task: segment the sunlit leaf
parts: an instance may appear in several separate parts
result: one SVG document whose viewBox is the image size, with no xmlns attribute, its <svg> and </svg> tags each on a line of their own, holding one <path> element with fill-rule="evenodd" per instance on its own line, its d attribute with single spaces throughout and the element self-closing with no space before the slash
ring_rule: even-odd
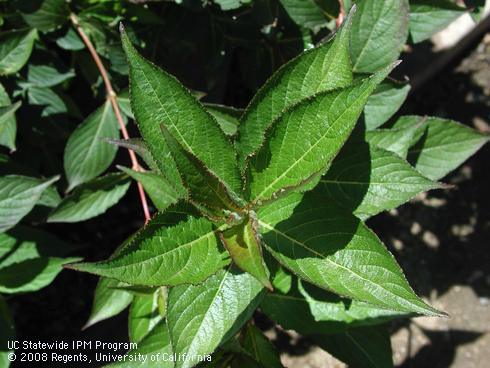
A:
<svg viewBox="0 0 490 368">
<path fill-rule="evenodd" d="M 179 354 L 186 354 L 190 359 L 176 362 L 176 368 L 189 368 L 195 365 L 192 359 L 196 360 L 199 355 L 203 356 L 212 353 L 220 343 L 225 341 L 234 335 L 237 331 L 251 316 L 262 296 L 262 285 L 250 274 L 228 269 L 219 271 L 199 285 L 182 285 L 171 289 L 169 293 L 167 320 L 174 353 Z"/>
<path fill-rule="evenodd" d="M 348 86 L 352 81 L 352 69 L 350 64 L 349 47 L 349 34 L 352 15 L 346 19 L 342 28 L 333 39 L 313 49 L 303 53 L 280 68 L 265 84 L 256 94 L 242 116 L 239 128 L 239 139 L 236 144 L 238 150 L 240 167 L 243 171 L 247 159 L 259 149 L 265 139 L 266 132 L 274 121 L 287 109 L 300 101 L 317 93 Z"/>
<path fill-rule="evenodd" d="M 448 26 L 451 22 L 463 14 L 467 10 L 448 0 L 431 0 L 430 2 L 418 0 L 410 0 L 410 34 L 414 43 L 419 43 L 431 37 L 432 35 Z"/>
<path fill-rule="evenodd" d="M 230 262 L 226 252 L 222 247 L 217 234 L 217 230 L 211 222 L 203 218 L 198 219 L 191 217 L 184 221 L 172 226 L 166 227 L 160 225 L 160 217 L 157 216 L 144 228 L 133 239 L 118 255 L 109 260 L 95 263 L 82 263 L 71 267 L 75 269 L 115 279 L 133 284 L 155 286 L 165 285 L 170 286 L 186 283 L 194 283 L 202 281 L 226 265 Z"/>
<path fill-rule="evenodd" d="M 55 177 L 51 179 L 45 180 L 24 176 L 16 175 L 0 176 L 0 232 L 4 232 L 17 224 L 23 217 L 29 213 L 39 200 L 44 190 L 53 183 L 59 179 L 59 177 Z"/>
<path fill-rule="evenodd" d="M 342 296 L 365 302 L 377 307 L 401 312 L 416 313 L 439 316 L 444 314 L 429 306 L 418 297 L 409 286 L 400 268 L 390 253 L 373 232 L 356 217 L 309 193 L 304 198 L 299 194 L 292 194 L 279 201 L 273 203 L 261 210 L 258 214 L 266 248 L 283 265 L 301 278 L 320 287 L 334 292 Z"/>
<path fill-rule="evenodd" d="M 103 140 L 108 138 L 115 139 L 119 137 L 119 133 L 118 124 L 109 100 L 104 105 L 99 108 L 84 120 L 71 135 L 68 140 L 65 148 L 64 157 L 64 166 L 69 185 L 68 191 L 96 177 L 107 169 L 111 164 L 115 157 L 117 149 L 114 145 L 111 145 Z"/>
<path fill-rule="evenodd" d="M 356 2 L 358 8 L 354 16 L 351 34 L 351 52 L 354 71 L 360 73 L 370 73 L 388 65 L 398 58 L 408 36 L 409 10 L 408 0 L 364 0 Z"/>
<path fill-rule="evenodd" d="M 22 68 L 30 57 L 34 43 L 38 36 L 37 31 L 34 29 L 27 32 L 25 31 L 7 32 L 0 34 L 0 75 L 7 75 L 14 74 Z"/>
<path fill-rule="evenodd" d="M 50 214 L 48 218 L 48 222 L 80 222 L 98 216 L 117 203 L 124 196 L 128 189 L 130 183 L 127 176 L 118 174 L 108 174 L 108 175 L 92 180 L 78 187 L 69 195 L 63 199 L 60 203 Z"/>
<path fill-rule="evenodd" d="M 265 168 L 256 165 L 252 168 L 251 195 L 251 201 L 265 201 L 275 197 L 283 192 L 300 185 L 314 175 L 325 171 L 349 136 L 368 98 L 375 88 L 393 68 L 389 67 L 360 83 L 353 86 L 331 92 L 323 92 L 294 106 L 278 119 L 271 134 L 271 138 L 263 148 L 270 156 Z"/>
</svg>

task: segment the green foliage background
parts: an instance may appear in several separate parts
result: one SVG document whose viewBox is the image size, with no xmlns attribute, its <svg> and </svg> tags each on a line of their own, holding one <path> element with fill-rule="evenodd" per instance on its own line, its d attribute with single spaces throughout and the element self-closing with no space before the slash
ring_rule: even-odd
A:
<svg viewBox="0 0 490 368">
<path fill-rule="evenodd" d="M 454 121 L 433 117 L 395 115 L 410 91 L 409 83 L 388 78 L 406 43 L 422 42 L 467 10 L 450 1 L 366 0 L 342 2 L 346 21 L 333 37 L 340 8 L 338 1 L 277 0 L 165 1 L 44 0 L 40 3 L 18 0 L 1 2 L 0 73 L 0 293 L 6 296 L 35 291 L 49 284 L 66 264 L 78 261 L 76 246 L 67 244 L 48 231 L 59 223 L 80 223 L 95 218 L 131 196 L 131 181 L 141 181 L 156 213 L 148 225 L 124 242 L 108 261 L 69 266 L 101 275 L 87 327 L 113 316 L 130 306 L 128 331 L 131 341 L 140 342 L 138 353 L 213 354 L 213 366 L 281 367 L 269 341 L 249 321 L 256 307 L 285 328 L 294 329 L 351 366 L 392 367 L 389 338 L 384 325 L 390 319 L 418 314 L 443 315 L 415 295 L 392 256 L 363 220 L 404 203 L 422 191 L 445 187 L 439 181 L 485 144 L 489 138 Z M 121 142 L 121 133 L 102 78 L 76 28 L 77 24 L 86 32 L 109 73 L 124 120 L 134 140 Z M 15 330 L 5 297 L 0 296 L 0 365 L 8 367 L 6 341 L 14 336 Z M 146 172 L 129 169 L 123 148 L 132 148 L 145 163 Z M 168 367 L 192 367 L 193 362 L 171 362 Z M 122 22 L 125 27 L 121 41 L 118 25 Z M 141 218 L 137 205 L 132 216 Z M 475 17 L 483 4 L 476 2 Z"/>
</svg>

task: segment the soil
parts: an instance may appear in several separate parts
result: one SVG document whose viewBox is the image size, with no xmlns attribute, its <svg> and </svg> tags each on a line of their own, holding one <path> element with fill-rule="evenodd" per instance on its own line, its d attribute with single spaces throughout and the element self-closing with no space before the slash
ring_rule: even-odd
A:
<svg viewBox="0 0 490 368">
<path fill-rule="evenodd" d="M 490 253 L 487 248 L 490 237 L 490 169 L 488 157 L 490 149 L 488 145 L 444 181 L 455 185 L 455 189 L 435 191 L 418 197 L 395 211 L 375 217 L 369 223 L 395 255 L 415 290 L 436 307 L 446 311 L 451 317 L 447 319 L 422 318 L 394 323 L 391 327 L 394 358 L 397 367 L 452 367 L 456 368 L 487 367 L 490 360 Z M 64 341 L 97 339 L 110 342 L 127 340 L 126 313 L 81 331 L 90 311 L 96 277 L 66 270 L 48 287 L 38 292 L 15 297 L 10 300 L 20 340 Z M 463 57 L 447 67 L 410 97 L 402 109 L 402 113 L 435 115 L 454 119 L 483 131 L 489 132 L 490 108 L 490 32 Z M 48 229 L 78 244 L 85 244 L 83 254 L 87 260 L 105 259 L 120 241 L 142 225 L 134 220 L 140 209 L 136 198 L 106 213 L 103 222 L 96 220 L 74 225 L 48 225 Z M 286 352 L 281 355 L 286 367 L 316 368 L 345 366 L 321 350 L 310 346 L 297 336 L 290 333 Z M 438 56 L 427 52 L 427 47 L 421 46 L 427 60 L 422 67 Z M 417 70 L 407 70 L 408 77 L 412 77 Z M 276 341 L 282 351 L 285 343 Z M 127 223 L 123 229 L 116 224 Z"/>
</svg>

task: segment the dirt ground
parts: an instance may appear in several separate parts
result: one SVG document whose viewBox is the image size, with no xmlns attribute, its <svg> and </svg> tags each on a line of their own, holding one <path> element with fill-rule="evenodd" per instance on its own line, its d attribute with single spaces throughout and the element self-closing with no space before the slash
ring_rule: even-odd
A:
<svg viewBox="0 0 490 368">
<path fill-rule="evenodd" d="M 489 204 L 490 172 L 489 158 L 490 149 L 488 145 L 444 181 L 455 185 L 455 189 L 432 192 L 422 195 L 398 209 L 370 220 L 369 224 L 393 252 L 401 265 L 414 289 L 435 307 L 449 313 L 450 319 L 423 317 L 407 321 L 395 322 L 392 326 L 392 343 L 395 366 L 399 368 L 482 368 L 490 366 L 490 208 Z M 409 98 L 402 110 L 407 113 L 434 115 L 452 118 L 482 131 L 490 132 L 490 32 L 463 57 L 457 60 L 428 82 Z M 284 366 L 294 368 L 338 368 L 346 366 L 320 349 L 301 346 L 298 354 L 284 353 L 282 359 Z M 298 340 L 293 334 L 292 341 Z M 433 59 L 437 55 L 427 55 Z"/>
</svg>

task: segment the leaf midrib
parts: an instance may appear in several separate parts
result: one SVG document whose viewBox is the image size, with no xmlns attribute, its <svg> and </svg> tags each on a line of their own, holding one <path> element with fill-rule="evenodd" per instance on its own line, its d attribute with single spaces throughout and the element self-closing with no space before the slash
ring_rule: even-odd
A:
<svg viewBox="0 0 490 368">
<path fill-rule="evenodd" d="M 327 79 L 331 77 L 329 74 L 335 63 L 331 62 L 327 66 L 322 76 L 314 89 L 315 93 L 322 92 L 326 92 L 334 88 L 331 88 L 321 90 L 321 86 Z M 332 42 L 324 57 L 325 60 L 332 52 L 332 59 L 335 59 L 340 50 L 341 46 L 340 39 L 338 44 L 336 43 L 337 37 Z M 254 105 L 252 105 L 243 112 L 248 114 L 247 119 L 243 121 L 245 123 L 249 120 L 248 116 L 253 116 L 250 114 L 255 113 L 254 121 L 258 122 L 258 117 L 259 107 L 261 104 L 261 100 Z M 277 118 L 281 117 L 279 112 L 275 117 L 273 111 L 271 114 L 272 119 L 267 125 L 265 130 L 269 129 Z M 286 93 L 284 98 L 286 101 L 288 97 L 289 87 L 292 79 L 292 75 L 290 75 L 287 81 L 286 88 Z M 271 103 L 269 104 L 273 109 L 274 105 L 275 90 L 272 90 L 269 99 Z M 308 74 L 311 72 L 314 61 L 308 66 L 308 69 L 304 76 L 303 81 L 307 78 Z M 294 105 L 294 102 L 289 101 L 285 103 L 282 109 L 287 109 L 288 106 Z M 300 64 L 301 60 L 298 60 L 297 64 L 291 67 L 291 74 Z M 244 157 L 249 158 L 255 153 L 253 149 Z M 345 37 L 343 29 L 338 33 L 338 37 Z M 260 133 L 263 141 L 265 137 L 265 133 L 264 131 Z M 239 124 L 241 126 L 245 126 L 248 124 Z M 250 140 L 248 140 L 248 144 L 250 147 Z M 315 61 L 318 56 L 316 55 L 314 59 Z M 327 47 L 323 45 L 319 47 Z M 322 64 L 326 61 L 324 60 Z"/>
<path fill-rule="evenodd" d="M 139 70 L 143 75 L 147 83 L 150 87 L 153 94 L 160 105 L 160 107 L 166 116 L 172 126 L 182 141 L 182 142 L 189 151 L 189 152 L 195 156 L 197 156 L 192 149 L 185 138 L 182 135 L 180 130 L 178 129 L 173 120 L 168 113 L 160 97 L 157 93 L 153 85 L 147 75 L 140 61 L 138 56 L 132 59 L 138 64 Z M 132 50 L 132 53 L 135 54 L 134 50 Z M 153 68 L 157 68 L 155 67 L 152 65 Z"/>
<path fill-rule="evenodd" d="M 46 180 L 48 181 L 42 181 L 37 183 L 35 186 L 29 187 L 26 189 L 16 193 L 11 197 L 10 196 L 5 199 L 0 200 L 0 203 L 5 202 L 16 200 L 19 200 L 18 197 L 26 193 L 27 192 L 36 190 L 39 187 L 45 186 L 49 186 L 51 184 L 50 180 Z M 34 193 L 37 194 L 41 194 L 39 193 Z M 35 178 L 33 181 L 36 180 Z M 49 181 L 49 185 L 48 183 Z"/>
<path fill-rule="evenodd" d="M 95 143 L 99 141 L 99 136 L 103 126 L 104 126 L 108 111 L 109 108 L 113 108 L 108 104 L 110 103 L 106 102 L 101 116 L 100 117 L 99 124 L 97 124 L 97 127 L 89 146 L 87 152 L 87 154 L 83 156 L 81 164 L 84 166 L 88 158 L 88 162 L 93 161 L 91 156 L 94 149 Z M 82 168 L 82 165 L 77 165 L 78 169 Z M 80 172 L 78 172 L 78 175 L 80 175 Z"/>
<path fill-rule="evenodd" d="M 312 145 L 294 162 L 266 187 L 257 195 L 255 196 L 254 201 L 260 199 L 264 193 L 268 191 L 271 188 L 279 181 L 284 177 L 304 159 L 308 155 L 309 155 L 312 150 L 315 149 L 318 144 L 320 144 L 330 132 L 337 124 L 340 119 L 348 112 L 350 112 L 350 108 L 354 105 L 352 103 L 348 108 L 343 111 L 332 123 L 324 134 Z"/>
<path fill-rule="evenodd" d="M 409 154 L 425 152 L 427 152 L 443 148 L 455 146 L 461 146 L 463 142 L 464 144 L 476 142 L 483 143 L 489 140 L 489 138 L 487 137 L 481 136 L 483 137 L 476 137 L 471 139 L 467 139 L 463 141 L 461 141 L 449 143 L 437 145 L 434 145 L 430 147 L 418 149 L 409 149 Z"/>
<path fill-rule="evenodd" d="M 354 275 L 365 282 L 373 285 L 384 290 L 397 298 L 401 298 L 407 302 L 411 305 L 414 305 L 418 309 L 422 308 L 409 300 L 398 295 L 387 289 L 383 286 L 365 278 L 352 270 L 330 259 L 310 248 L 305 244 L 291 237 L 285 233 L 280 231 L 259 219 L 259 223 L 266 228 L 271 231 L 272 231 L 305 249 L 320 258 L 327 261 L 332 264 L 342 269 L 343 269 L 349 273 Z"/>
<path fill-rule="evenodd" d="M 229 270 L 231 269 L 231 264 L 226 270 L 225 268 L 225 272 L 221 281 L 215 293 L 210 302 L 208 307 L 205 312 L 201 321 L 196 329 L 196 331 L 200 331 L 204 322 L 205 321 L 214 302 L 221 291 L 223 287 L 225 281 L 229 274 Z M 191 342 L 186 349 L 186 350 L 189 354 L 192 350 L 198 350 L 199 347 L 195 348 L 194 346 L 196 339 L 195 337 L 198 335 L 197 332 Z"/>
<path fill-rule="evenodd" d="M 377 27 L 375 26 L 373 26 L 370 31 L 368 35 L 367 40 L 363 45 L 359 54 L 356 61 L 353 66 L 353 70 L 356 70 L 356 68 L 364 53 L 368 45 L 371 41 L 371 38 L 375 28 Z M 380 12 L 379 14 L 378 12 L 375 22 L 375 25 L 377 25 L 381 16 Z M 382 14 L 382 9 L 381 8 L 381 12 Z"/>
<path fill-rule="evenodd" d="M 227 225 L 222 225 L 222 226 L 201 236 L 198 238 L 184 244 L 182 244 L 175 248 L 171 249 L 166 252 L 155 255 L 144 260 L 139 261 L 131 263 L 131 267 L 132 266 L 148 262 L 160 257 L 162 257 L 192 245 L 215 234 L 219 231 L 223 230 Z M 123 265 L 117 266 L 111 265 L 110 267 L 111 271 L 113 269 L 125 268 L 129 265 Z M 127 255 L 133 254 L 137 251 L 126 254 Z"/>
<path fill-rule="evenodd" d="M 5 59 L 6 59 L 10 58 L 12 53 L 19 48 L 21 44 L 23 44 L 33 31 L 34 32 L 36 31 L 32 30 L 26 34 L 22 37 L 20 41 L 14 48 L 10 49 L 6 55 L 1 59 L 0 60 L 0 64 L 4 63 Z M 10 70 L 10 65 L 8 69 Z"/>
</svg>

